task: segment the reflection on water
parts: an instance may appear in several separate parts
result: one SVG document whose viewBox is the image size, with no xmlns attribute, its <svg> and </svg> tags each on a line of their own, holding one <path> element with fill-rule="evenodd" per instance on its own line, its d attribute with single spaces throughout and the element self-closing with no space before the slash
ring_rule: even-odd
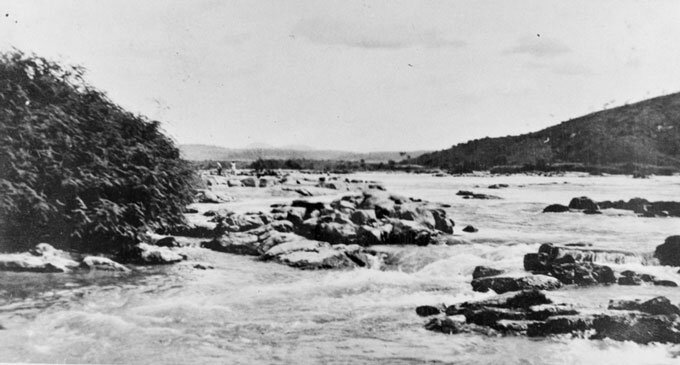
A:
<svg viewBox="0 0 680 365">
<path fill-rule="evenodd" d="M 131 274 L 46 274 L 0 273 L 0 340 L 0 360 L 12 362 L 171 363 L 369 363 L 392 364 L 430 362 L 434 363 L 543 364 L 599 363 L 604 364 L 648 363 L 677 363 L 680 347 L 668 345 L 641 346 L 636 344 L 568 338 L 530 339 L 519 337 L 485 337 L 473 334 L 448 336 L 423 330 L 424 319 L 415 316 L 414 307 L 423 304 L 448 303 L 487 297 L 491 294 L 472 292 L 469 284 L 472 271 L 476 265 L 488 265 L 509 270 L 521 268 L 523 254 L 536 251 L 542 242 L 589 242 L 598 246 L 648 252 L 680 229 L 679 218 L 648 219 L 626 216 L 587 216 L 575 213 L 540 214 L 545 204 L 566 203 L 574 196 L 588 195 L 596 200 L 627 199 L 638 196 L 653 200 L 677 200 L 680 190 L 679 179 L 667 177 L 638 180 L 621 177 L 487 177 L 447 178 L 394 174 L 372 174 L 356 177 L 383 181 L 389 190 L 451 204 L 450 212 L 459 228 L 469 223 L 479 228 L 479 233 L 465 235 L 473 244 L 447 247 L 383 247 L 398 259 L 394 270 L 302 271 L 254 259 L 197 249 L 189 251 L 190 258 L 212 263 L 215 270 L 195 270 L 189 264 L 143 269 Z M 557 300 L 604 307 L 611 297 L 664 295 L 680 303 L 680 291 L 676 288 L 611 286 L 591 288 L 571 288 L 550 293 Z M 634 263 L 615 267 L 628 268 L 680 282 L 677 268 L 644 266 Z M 459 189 L 499 195 L 505 199 L 494 201 L 464 200 L 454 194 Z M 485 189 L 493 183 L 509 183 L 511 188 L 496 190 Z"/>
</svg>

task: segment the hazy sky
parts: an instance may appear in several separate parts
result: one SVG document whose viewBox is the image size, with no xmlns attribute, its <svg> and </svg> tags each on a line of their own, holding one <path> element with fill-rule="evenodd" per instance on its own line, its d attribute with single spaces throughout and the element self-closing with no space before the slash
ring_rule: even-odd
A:
<svg viewBox="0 0 680 365">
<path fill-rule="evenodd" d="M 202 143 L 239 148 L 256 142 L 274 145 L 308 145 L 316 148 L 366 151 L 391 150 L 441 149 L 469 139 L 522 133 L 536 130 L 601 108 L 680 90 L 680 1 L 500 1 L 258 1 L 56 1 L 0 0 L 0 49 L 14 47 L 88 68 L 88 81 L 105 92 L 120 105 L 163 122 L 164 129 L 179 143 Z"/>
</svg>

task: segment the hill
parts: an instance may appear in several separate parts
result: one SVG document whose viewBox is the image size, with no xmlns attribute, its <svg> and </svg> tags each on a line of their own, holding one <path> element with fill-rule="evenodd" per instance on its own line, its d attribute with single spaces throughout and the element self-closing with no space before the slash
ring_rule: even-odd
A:
<svg viewBox="0 0 680 365">
<path fill-rule="evenodd" d="M 424 153 L 427 151 L 397 152 L 375 152 L 361 153 L 344 151 L 326 150 L 302 149 L 276 148 L 256 148 L 232 149 L 210 145 L 192 144 L 180 145 L 181 154 L 185 159 L 193 161 L 220 160 L 219 161 L 233 160 L 238 161 L 254 161 L 258 159 L 279 159 L 283 160 L 292 159 L 358 161 L 363 159 L 366 162 L 386 162 L 390 160 L 402 160 L 408 156 L 415 157 Z"/>
<path fill-rule="evenodd" d="M 582 116 L 536 132 L 514 136 L 478 139 L 452 146 L 450 149 L 424 154 L 412 160 L 412 162 L 428 166 L 447 168 L 489 169 L 494 166 L 509 165 L 526 165 L 541 166 L 546 164 L 569 163 L 603 166 L 621 164 L 668 166 L 680 169 L 680 92 Z"/>
</svg>

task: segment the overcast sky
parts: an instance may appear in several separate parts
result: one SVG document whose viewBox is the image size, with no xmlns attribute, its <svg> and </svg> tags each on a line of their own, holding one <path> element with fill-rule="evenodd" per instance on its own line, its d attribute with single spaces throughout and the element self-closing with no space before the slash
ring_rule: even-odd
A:
<svg viewBox="0 0 680 365">
<path fill-rule="evenodd" d="M 162 122 L 165 130 L 179 143 L 200 143 L 239 148 L 254 143 L 363 151 L 441 149 L 469 139 L 530 132 L 603 108 L 680 90 L 680 1 L 498 1 L 261 1 L 257 0 L 235 1 L 47 1 L 0 1 L 0 47 L 5 50 L 13 47 L 88 68 L 87 80 L 126 108 Z"/>
</svg>

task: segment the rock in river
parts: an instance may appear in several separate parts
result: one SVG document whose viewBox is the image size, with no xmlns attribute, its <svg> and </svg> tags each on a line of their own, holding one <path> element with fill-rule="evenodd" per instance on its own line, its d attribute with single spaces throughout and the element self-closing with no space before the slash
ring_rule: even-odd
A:
<svg viewBox="0 0 680 365">
<path fill-rule="evenodd" d="M 657 246 L 654 255 L 659 261 L 662 265 L 675 266 L 680 266 L 680 235 L 676 235 L 667 237 L 665 241 L 662 245 Z"/>
</svg>

